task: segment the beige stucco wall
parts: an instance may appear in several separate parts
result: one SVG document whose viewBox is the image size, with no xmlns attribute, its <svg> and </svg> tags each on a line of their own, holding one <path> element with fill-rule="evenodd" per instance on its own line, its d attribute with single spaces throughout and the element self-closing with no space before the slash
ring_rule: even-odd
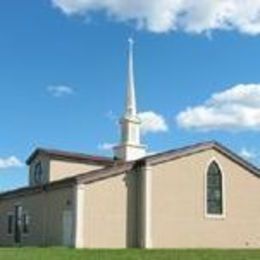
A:
<svg viewBox="0 0 260 260">
<path fill-rule="evenodd" d="M 136 203 L 135 180 L 135 174 L 121 174 L 121 175 L 92 183 L 86 185 L 85 200 L 85 222 L 84 224 L 85 228 L 84 233 L 85 247 L 92 248 L 123 248 L 136 246 Z"/>
<path fill-rule="evenodd" d="M 29 214 L 30 219 L 29 230 L 29 234 L 23 234 L 21 246 L 47 246 L 62 245 L 62 214 L 64 209 L 73 209 L 73 187 L 64 188 L 25 196 L 1 200 L 0 201 L 0 246 L 10 246 L 14 245 L 14 235 L 7 235 L 7 213 L 9 212 L 14 213 L 14 208 L 16 204 L 21 205 L 25 213 Z"/>
<path fill-rule="evenodd" d="M 170 247 L 181 248 L 185 248 L 198 247 L 202 248 L 209 247 L 231 248 L 238 247 L 260 247 L 260 179 L 251 174 L 246 170 L 219 153 L 213 150 L 203 152 L 158 165 L 153 167 L 152 178 L 152 195 L 151 193 L 152 205 L 151 215 L 152 221 L 152 239 L 153 247 L 160 248 Z M 207 165 L 212 158 L 216 158 L 221 165 L 224 175 L 226 210 L 226 216 L 222 219 L 211 219 L 206 217 L 204 209 L 205 205 L 205 173 Z"/>
<path fill-rule="evenodd" d="M 60 180 L 61 179 L 71 177 L 80 174 L 84 173 L 103 168 L 104 166 L 81 162 L 75 162 L 67 160 L 62 160 L 52 159 L 50 162 L 50 167 L 49 180 L 52 181 Z"/>
</svg>

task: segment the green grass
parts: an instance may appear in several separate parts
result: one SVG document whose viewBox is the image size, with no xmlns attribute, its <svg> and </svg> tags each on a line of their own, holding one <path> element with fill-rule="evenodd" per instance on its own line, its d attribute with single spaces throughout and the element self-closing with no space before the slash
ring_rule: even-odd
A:
<svg viewBox="0 0 260 260">
<path fill-rule="evenodd" d="M 59 248 L 22 248 L 18 249 L 6 248 L 2 248 L 0 251 L 0 260 L 260 260 L 260 250 L 139 250 L 135 249 L 129 250 L 79 250 Z"/>
</svg>

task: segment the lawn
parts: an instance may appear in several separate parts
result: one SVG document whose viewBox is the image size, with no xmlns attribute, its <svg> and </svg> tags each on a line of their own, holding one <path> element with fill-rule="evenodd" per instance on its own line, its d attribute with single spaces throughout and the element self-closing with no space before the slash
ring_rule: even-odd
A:
<svg viewBox="0 0 260 260">
<path fill-rule="evenodd" d="M 80 250 L 57 248 L 23 248 L 19 249 L 3 248 L 0 251 L 0 260 L 84 260 L 148 260 L 260 260 L 260 250 L 133 250 Z"/>
</svg>

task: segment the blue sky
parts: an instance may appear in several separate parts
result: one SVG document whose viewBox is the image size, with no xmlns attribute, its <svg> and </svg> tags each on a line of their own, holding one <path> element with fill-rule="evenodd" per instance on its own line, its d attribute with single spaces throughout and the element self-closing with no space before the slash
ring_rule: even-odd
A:
<svg viewBox="0 0 260 260">
<path fill-rule="evenodd" d="M 215 139 L 246 157 L 256 164 L 260 166 L 259 136 L 260 122 L 260 89 L 260 38 L 256 27 L 250 27 L 250 16 L 245 26 L 232 17 L 233 24 L 227 19 L 222 23 L 231 24 L 231 29 L 216 23 L 201 23 L 195 29 L 196 20 L 177 24 L 161 23 L 160 16 L 154 18 L 141 14 L 137 17 L 132 6 L 131 12 L 114 12 L 117 1 L 113 1 L 113 9 L 109 6 L 100 6 L 103 11 L 99 12 L 97 6 L 89 8 L 87 1 L 84 7 L 71 6 L 71 0 L 21 1 L 10 0 L 1 2 L 0 15 L 0 115 L 1 120 L 0 135 L 0 174 L 1 190 L 26 185 L 28 176 L 27 168 L 21 164 L 37 146 L 84 152 L 90 154 L 110 155 L 103 145 L 117 142 L 119 133 L 115 120 L 123 111 L 126 76 L 127 50 L 127 40 L 130 35 L 135 38 L 135 70 L 139 112 L 148 112 L 159 119 L 155 128 L 150 121 L 147 132 L 143 137 L 143 142 L 147 144 L 151 152 L 166 150 L 202 141 Z M 102 4 L 102 0 L 93 0 Z"/>
</svg>

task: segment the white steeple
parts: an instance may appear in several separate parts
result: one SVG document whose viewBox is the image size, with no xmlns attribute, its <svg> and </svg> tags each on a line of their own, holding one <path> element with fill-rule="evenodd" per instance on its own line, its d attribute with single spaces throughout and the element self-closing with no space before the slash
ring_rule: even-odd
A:
<svg viewBox="0 0 260 260">
<path fill-rule="evenodd" d="M 128 74 L 127 91 L 126 110 L 126 116 L 136 116 L 136 105 L 135 86 L 134 74 L 133 61 L 133 47 L 134 43 L 133 39 L 130 38 L 129 41 L 129 48 L 128 67 Z"/>
<path fill-rule="evenodd" d="M 145 146 L 140 144 L 140 130 L 141 122 L 138 116 L 137 112 L 135 90 L 134 70 L 133 57 L 133 49 L 134 41 L 130 37 L 129 42 L 129 47 L 128 68 L 127 91 L 125 114 L 124 114 L 120 121 L 121 127 L 121 141 L 120 145 L 115 147 L 114 150 L 115 157 L 127 161 L 135 160 L 145 156 Z"/>
</svg>

